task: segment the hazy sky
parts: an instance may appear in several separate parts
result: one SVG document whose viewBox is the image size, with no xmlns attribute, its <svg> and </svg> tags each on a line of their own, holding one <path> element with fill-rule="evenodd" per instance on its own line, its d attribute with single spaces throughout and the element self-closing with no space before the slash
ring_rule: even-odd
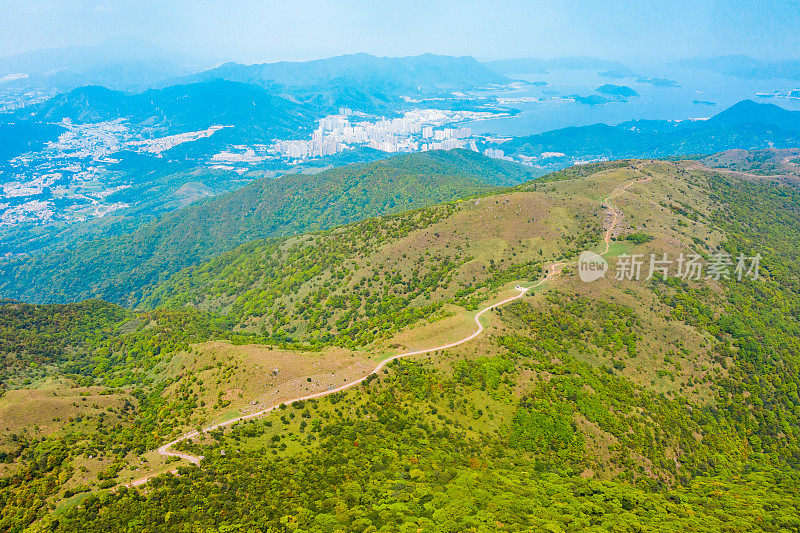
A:
<svg viewBox="0 0 800 533">
<path fill-rule="evenodd" d="M 634 60 L 666 60 L 675 58 L 731 54 L 743 54 L 765 58 L 800 57 L 800 7 L 797 0 L 603 0 L 525 1 L 307 0 L 193 0 L 0 0 L 0 57 L 34 49 L 99 43 L 109 38 L 124 35 L 144 39 L 172 50 L 216 60 L 261 61 L 310 59 L 360 51 L 381 55 L 410 55 L 428 51 L 456 55 L 472 55 L 482 59 L 506 57 L 553 57 L 577 55 Z"/>
</svg>

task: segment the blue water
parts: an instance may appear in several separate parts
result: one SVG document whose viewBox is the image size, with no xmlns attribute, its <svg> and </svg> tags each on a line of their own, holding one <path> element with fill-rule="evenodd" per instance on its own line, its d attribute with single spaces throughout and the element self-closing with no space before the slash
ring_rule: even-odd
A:
<svg viewBox="0 0 800 533">
<path fill-rule="evenodd" d="M 741 79 L 714 73 L 679 70 L 665 70 L 645 75 L 675 80 L 682 87 L 663 87 L 637 82 L 634 78 L 613 79 L 600 76 L 597 71 L 570 70 L 540 74 L 515 76 L 530 81 L 547 81 L 550 86 L 530 88 L 512 92 L 494 92 L 489 94 L 510 98 L 529 96 L 544 98 L 544 102 L 507 104 L 523 112 L 511 118 L 473 122 L 469 125 L 475 133 L 505 136 L 523 136 L 560 128 L 600 123 L 615 124 L 636 119 L 677 120 L 709 117 L 744 99 L 750 99 L 762 103 L 771 103 L 790 110 L 800 110 L 800 99 L 781 97 L 764 98 L 756 96 L 757 93 L 772 93 L 779 91 L 786 94 L 800 87 L 800 80 L 773 79 L 763 80 Z M 593 106 L 565 100 L 561 97 L 575 94 L 585 96 L 592 94 L 597 87 L 607 83 L 629 86 L 641 96 L 631 98 L 626 102 L 616 102 Z M 699 104 L 694 101 L 712 102 L 716 105 Z"/>
</svg>

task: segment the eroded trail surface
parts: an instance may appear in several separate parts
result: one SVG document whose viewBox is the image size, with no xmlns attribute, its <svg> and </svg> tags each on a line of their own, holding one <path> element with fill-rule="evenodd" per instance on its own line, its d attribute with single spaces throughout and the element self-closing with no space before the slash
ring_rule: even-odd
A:
<svg viewBox="0 0 800 533">
<path fill-rule="evenodd" d="M 604 234 L 603 241 L 606 249 L 599 255 L 604 255 L 608 253 L 613 235 L 613 231 L 617 228 L 621 221 L 623 216 L 621 209 L 612 201 L 628 190 L 633 185 L 650 181 L 653 177 L 648 177 L 632 181 L 615 189 L 613 193 L 604 200 L 603 204 L 608 210 L 608 221 Z"/>
</svg>

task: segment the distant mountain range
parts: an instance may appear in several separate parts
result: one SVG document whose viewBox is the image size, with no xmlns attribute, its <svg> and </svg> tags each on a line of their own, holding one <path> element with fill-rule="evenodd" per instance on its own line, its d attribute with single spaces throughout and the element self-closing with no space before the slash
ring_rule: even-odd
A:
<svg viewBox="0 0 800 533">
<path fill-rule="evenodd" d="M 117 41 L 94 48 L 75 48 L 39 51 L 0 59 L 0 78 L 10 77 L 0 83 L 0 91 L 17 87 L 49 88 L 66 93 L 26 111 L 24 117 L 51 121 L 65 118 L 85 122 L 129 116 L 135 122 L 155 120 L 157 124 L 170 124 L 169 131 L 175 131 L 185 122 L 208 123 L 207 117 L 213 116 L 239 124 L 264 125 L 264 119 L 280 123 L 304 106 L 324 114 L 337 111 L 339 107 L 349 107 L 362 111 L 384 111 L 402 104 L 401 96 L 429 95 L 511 82 L 507 77 L 487 68 L 473 58 L 427 54 L 409 57 L 378 57 L 367 54 L 353 54 L 305 62 L 283 62 L 248 65 L 229 63 L 193 74 L 171 61 L 161 60 L 166 65 L 158 66 L 156 58 L 170 56 L 146 45 L 138 46 Z M 245 117 L 251 104 L 255 106 L 252 121 Z M 288 116 L 280 118 L 282 108 Z"/>
<path fill-rule="evenodd" d="M 508 76 L 527 74 L 545 73 L 554 70 L 579 70 L 588 69 L 607 70 L 622 73 L 628 73 L 633 77 L 635 72 L 625 65 L 617 61 L 600 59 L 588 57 L 567 57 L 548 60 L 533 58 L 505 59 L 489 61 L 482 63 L 490 69 Z"/>
<path fill-rule="evenodd" d="M 273 92 L 289 94 L 305 103 L 331 108 L 349 106 L 367 110 L 382 108 L 400 96 L 437 93 L 443 91 L 466 90 L 491 84 L 505 84 L 511 80 L 467 56 L 459 57 L 430 54 L 406 57 L 379 57 L 361 53 L 303 62 L 280 62 L 249 65 L 231 62 L 208 70 L 186 65 L 189 61 L 148 44 L 128 39 L 118 39 L 93 47 L 78 47 L 35 51 L 0 59 L 0 92 L 22 88 L 52 89 L 61 92 L 85 86 L 101 86 L 115 90 L 138 92 L 153 88 L 164 88 L 176 85 L 189 85 L 220 80 L 255 85 Z"/>
<path fill-rule="evenodd" d="M 281 62 L 250 65 L 230 63 L 188 77 L 184 80 L 203 81 L 222 79 L 270 87 L 286 88 L 292 90 L 307 89 L 342 80 L 361 87 L 380 88 L 392 91 L 421 91 L 448 89 L 468 89 L 490 84 L 501 84 L 509 81 L 506 77 L 491 70 L 470 56 L 457 57 L 431 54 L 405 57 L 378 57 L 364 53 L 358 53 L 305 62 Z"/>
<path fill-rule="evenodd" d="M 756 59 L 751 57 L 738 55 L 717 56 L 719 57 L 687 59 L 671 62 L 672 66 L 689 69 L 715 72 L 735 77 L 747 79 L 760 79 L 779 78 L 800 80 L 800 59 L 780 60 L 775 61 Z"/>
<path fill-rule="evenodd" d="M 290 138 L 311 131 L 316 115 L 290 98 L 274 94 L 256 86 L 223 80 L 205 82 L 154 89 L 133 95 L 96 86 L 83 87 L 57 96 L 43 103 L 26 108 L 17 114 L 21 118 L 45 122 L 58 122 L 63 119 L 88 123 L 124 118 L 133 124 L 166 134 L 172 134 L 204 129 L 214 125 L 224 125 L 247 130 L 248 137 L 258 139 Z"/>
<path fill-rule="evenodd" d="M 447 152 L 431 152 L 402 155 L 374 163 L 341 167 L 313 175 L 291 175 L 276 179 L 260 179 L 233 193 L 206 200 L 168 214 L 130 234 L 94 239 L 69 248 L 48 251 L 32 257 L 0 265 L 0 296 L 17 298 L 27 301 L 71 301 L 94 297 L 132 305 L 141 297 L 142 289 L 214 254 L 255 239 L 284 236 L 346 224 L 381 214 L 393 213 L 454 199 L 529 180 L 535 176 L 532 170 L 518 164 L 489 158 L 475 152 L 455 150 Z"/>
<path fill-rule="evenodd" d="M 632 121 L 613 126 L 605 124 L 565 128 L 513 139 L 501 145 L 506 154 L 535 156 L 545 153 L 563 153 L 568 158 L 606 158 L 611 159 L 645 157 L 681 156 L 712 153 L 730 149 L 764 149 L 772 146 L 787 148 L 800 146 L 800 112 L 786 110 L 771 104 L 759 104 L 746 99 L 707 120 L 689 121 Z"/>
<path fill-rule="evenodd" d="M 512 77 L 525 74 L 534 74 L 562 70 L 583 70 L 588 69 L 601 71 L 600 75 L 610 78 L 637 78 L 638 82 L 664 86 L 676 85 L 675 81 L 658 78 L 650 78 L 621 62 L 588 57 L 569 57 L 546 60 L 535 58 L 506 59 L 489 61 L 482 63 L 488 68 L 502 74 Z M 715 72 L 743 79 L 760 79 L 779 78 L 800 80 L 800 59 L 776 60 L 763 60 L 741 55 L 729 55 L 704 58 L 690 58 L 670 62 L 664 65 L 670 69 L 675 67 L 690 70 Z"/>
<path fill-rule="evenodd" d="M 648 84 L 661 87 L 680 87 L 679 83 L 670 79 L 647 76 L 636 70 L 618 61 L 587 57 L 568 57 L 547 60 L 532 58 L 508 59 L 496 60 L 484 62 L 485 66 L 497 72 L 511 77 L 540 74 L 545 74 L 555 71 L 582 70 L 593 70 L 603 77 L 613 79 L 620 79 L 629 78 L 634 79 L 639 83 Z"/>
<path fill-rule="evenodd" d="M 295 95 L 306 101 L 332 106 L 366 105 L 379 107 L 400 94 L 428 93 L 445 90 L 466 90 L 492 84 L 507 84 L 515 76 L 563 70 L 596 70 L 608 78 L 635 78 L 638 82 L 666 86 L 678 85 L 673 80 L 651 78 L 619 61 L 587 57 L 569 57 L 552 59 L 526 58 L 493 60 L 481 63 L 469 56 L 457 57 L 432 54 L 404 57 L 379 57 L 364 53 L 351 54 L 303 62 L 278 62 L 247 65 L 231 62 L 205 70 L 201 60 L 182 56 L 140 40 L 122 37 L 94 46 L 38 50 L 0 58 L 0 92 L 24 88 L 50 89 L 62 92 L 88 85 L 96 85 L 115 90 L 135 92 L 220 79 L 250 84 Z M 800 79 L 800 60 L 762 60 L 744 56 L 731 55 L 707 58 L 684 59 L 669 63 L 667 67 L 716 72 L 736 77 L 760 79 L 775 78 Z"/>
<path fill-rule="evenodd" d="M 196 66 L 189 66 L 192 60 L 177 56 L 143 41 L 127 38 L 118 38 L 92 47 L 72 47 L 38 50 L 0 58 L 0 90 L 11 87 L 22 87 L 51 88 L 63 91 L 86 85 L 100 85 L 111 89 L 141 91 L 162 80 L 186 75 L 196 70 Z"/>
<path fill-rule="evenodd" d="M 277 92 L 285 92 L 307 102 L 322 106 L 355 106 L 363 110 L 384 106 L 394 98 L 456 90 L 466 90 L 491 84 L 504 84 L 511 81 L 503 75 L 487 68 L 472 57 L 457 57 L 429 54 L 406 57 L 378 57 L 362 53 L 304 62 L 282 62 L 247 65 L 236 63 L 227 63 L 219 67 L 182 78 L 178 82 L 182 83 L 201 82 L 219 79 L 256 85 Z"/>
</svg>

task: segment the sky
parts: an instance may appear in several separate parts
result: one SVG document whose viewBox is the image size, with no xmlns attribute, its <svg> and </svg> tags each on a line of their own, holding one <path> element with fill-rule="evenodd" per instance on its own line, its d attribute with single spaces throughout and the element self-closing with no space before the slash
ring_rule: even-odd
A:
<svg viewBox="0 0 800 533">
<path fill-rule="evenodd" d="M 498 58 L 587 56 L 642 62 L 720 55 L 739 54 L 765 59 L 784 59 L 800 57 L 800 8 L 797 0 L 594 0 L 496 0 L 393 0 L 223 0 L 0 0 L 0 57 L 42 48 L 96 45 L 108 39 L 124 36 L 145 40 L 176 53 L 215 62 L 233 60 L 248 63 L 282 60 L 306 60 L 356 52 L 390 56 L 413 55 L 426 52 L 473 56 L 481 60 Z"/>
</svg>

